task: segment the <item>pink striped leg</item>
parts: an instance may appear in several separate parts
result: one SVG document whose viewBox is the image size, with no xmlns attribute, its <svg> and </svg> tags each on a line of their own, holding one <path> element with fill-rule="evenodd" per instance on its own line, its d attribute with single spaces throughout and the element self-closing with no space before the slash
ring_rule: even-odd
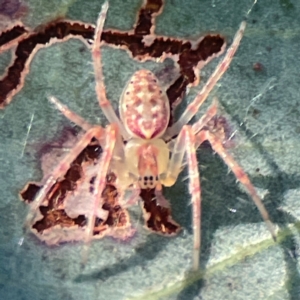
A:
<svg viewBox="0 0 300 300">
<path fill-rule="evenodd" d="M 174 147 L 171 151 L 172 153 L 167 172 L 165 180 L 162 180 L 162 184 L 169 186 L 174 184 L 182 168 L 183 158 L 184 152 L 186 155 L 186 160 L 188 165 L 189 183 L 189 189 L 191 196 L 191 201 L 193 208 L 193 227 L 194 235 L 193 258 L 193 269 L 198 271 L 200 259 L 201 233 L 201 191 L 199 175 L 198 166 L 196 155 L 195 144 L 195 136 L 193 130 L 191 126 L 186 125 L 182 129 L 179 134 L 174 144 Z"/>
<path fill-rule="evenodd" d="M 204 102 L 215 85 L 225 72 L 228 68 L 231 62 L 234 55 L 237 50 L 241 40 L 246 26 L 246 22 L 242 22 L 239 29 L 236 34 L 230 47 L 227 51 L 225 56 L 221 62 L 218 65 L 216 69 L 200 92 L 196 97 L 188 106 L 177 122 L 175 122 L 172 126 L 167 129 L 167 135 L 172 137 L 178 134 L 183 125 L 187 124 L 198 111 L 203 102 Z"/>
<path fill-rule="evenodd" d="M 85 242 L 88 243 L 90 242 L 93 236 L 93 231 L 97 214 L 97 213 L 102 207 L 102 193 L 106 185 L 106 177 L 108 173 L 108 169 L 111 163 L 116 143 L 118 131 L 117 126 L 113 124 L 107 127 L 106 132 L 105 144 L 98 167 L 98 172 L 95 181 L 95 186 L 92 197 L 91 196 L 91 201 L 93 201 L 93 209 L 88 217 L 87 227 L 86 232 Z"/>
<path fill-rule="evenodd" d="M 61 103 L 56 97 L 52 96 L 51 96 L 47 98 L 49 99 L 48 100 L 55 105 L 56 108 L 68 119 L 72 122 L 79 126 L 86 131 L 87 131 L 93 127 L 94 126 L 85 121 L 82 117 L 78 115 L 67 107 L 67 106 Z"/>
<path fill-rule="evenodd" d="M 199 146 L 203 141 L 208 140 L 210 143 L 213 149 L 223 160 L 232 171 L 237 179 L 241 182 L 250 196 L 260 212 L 261 215 L 266 224 L 267 227 L 271 234 L 275 242 L 276 240 L 276 235 L 273 223 L 270 220 L 269 215 L 264 205 L 255 188 L 247 175 L 244 171 L 234 159 L 224 148 L 221 142 L 211 133 L 208 131 L 204 130 L 199 132 L 196 137 L 196 145 Z"/>
<path fill-rule="evenodd" d="M 217 114 L 218 104 L 217 98 L 214 98 L 213 101 L 212 105 L 208 108 L 204 115 L 195 123 L 192 126 L 192 127 L 194 134 L 196 134 L 205 126 L 206 126 L 209 121 Z M 197 147 L 196 148 L 197 150 Z"/>
<path fill-rule="evenodd" d="M 101 56 L 101 52 L 100 48 L 101 44 L 101 37 L 106 16 L 108 8 L 108 2 L 106 1 L 103 5 L 97 21 L 97 24 L 95 32 L 94 43 L 92 49 L 92 54 L 94 69 L 96 84 L 96 92 L 99 104 L 104 114 L 110 123 L 114 123 L 117 124 L 120 130 L 121 134 L 126 141 L 129 137 L 128 134 L 120 120 L 117 116 L 109 100 L 107 99 L 103 73 L 102 69 Z"/>
<path fill-rule="evenodd" d="M 32 222 L 36 216 L 36 212 L 46 198 L 53 185 L 63 176 L 64 176 L 69 169 L 71 164 L 82 151 L 90 142 L 94 137 L 100 140 L 105 133 L 104 129 L 99 126 L 90 129 L 85 133 L 79 141 L 62 160 L 54 170 L 48 175 L 43 178 L 42 183 L 42 187 L 32 203 L 31 203 L 28 215 L 26 219 L 26 225 L 30 226 Z"/>
</svg>

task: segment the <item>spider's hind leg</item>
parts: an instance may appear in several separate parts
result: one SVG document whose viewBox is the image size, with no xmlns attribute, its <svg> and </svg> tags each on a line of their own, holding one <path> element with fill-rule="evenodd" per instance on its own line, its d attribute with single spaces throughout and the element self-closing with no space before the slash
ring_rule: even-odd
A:
<svg viewBox="0 0 300 300">
<path fill-rule="evenodd" d="M 129 138 L 128 134 L 120 120 L 116 114 L 110 102 L 107 98 L 106 94 L 106 90 L 104 82 L 104 78 L 102 68 L 101 57 L 102 59 L 101 51 L 100 46 L 101 48 L 101 37 L 106 16 L 108 8 L 108 2 L 106 1 L 103 5 L 97 21 L 97 25 L 95 30 L 95 34 L 94 41 L 92 48 L 92 54 L 96 84 L 96 93 L 99 104 L 104 114 L 110 123 L 116 123 L 121 133 L 125 140 Z"/>
<path fill-rule="evenodd" d="M 269 217 L 269 215 L 264 205 L 255 188 L 251 182 L 248 176 L 242 168 L 226 150 L 223 146 L 221 141 L 213 134 L 207 130 L 201 130 L 196 136 L 196 145 L 201 145 L 206 139 L 210 143 L 213 150 L 219 155 L 234 174 L 237 179 L 243 185 L 257 207 L 267 227 L 271 234 L 274 241 L 276 241 L 276 234 L 274 226 Z"/>
</svg>

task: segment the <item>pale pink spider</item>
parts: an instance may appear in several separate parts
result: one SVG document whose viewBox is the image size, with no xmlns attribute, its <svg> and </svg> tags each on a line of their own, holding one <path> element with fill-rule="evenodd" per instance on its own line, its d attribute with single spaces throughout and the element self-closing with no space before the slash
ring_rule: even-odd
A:
<svg viewBox="0 0 300 300">
<path fill-rule="evenodd" d="M 96 217 L 104 218 L 101 203 L 101 196 L 106 183 L 106 175 L 110 172 L 116 173 L 117 184 L 122 193 L 124 204 L 133 204 L 137 202 L 140 194 L 140 189 L 155 188 L 156 201 L 163 207 L 169 204 L 162 194 L 162 186 L 171 186 L 175 183 L 183 165 L 183 159 L 185 153 L 189 175 L 189 188 L 193 210 L 194 247 L 193 254 L 193 269 L 197 271 L 199 264 L 201 233 L 201 192 L 196 150 L 205 140 L 209 141 L 214 151 L 218 153 L 246 189 L 259 210 L 274 240 L 276 236 L 273 225 L 263 204 L 254 187 L 246 174 L 229 153 L 225 150 L 217 136 L 203 128 L 217 113 L 217 105 L 215 100 L 199 121 L 192 125 L 186 125 L 197 112 L 216 83 L 227 69 L 239 45 L 245 29 L 246 23 L 242 22 L 239 29 L 234 38 L 233 43 L 202 90 L 188 106 L 177 122 L 167 128 L 171 111 L 166 93 L 160 86 L 156 77 L 149 70 L 139 70 L 131 78 L 120 97 L 120 120 L 117 116 L 106 95 L 101 62 L 100 40 L 109 4 L 105 1 L 98 19 L 92 53 L 96 83 L 96 92 L 99 104 L 110 123 L 106 128 L 88 123 L 53 97 L 48 98 L 68 119 L 82 128 L 85 132 L 80 140 L 51 173 L 43 179 L 43 186 L 30 207 L 27 222 L 31 223 L 35 216 L 37 210 L 54 184 L 65 174 L 74 160 L 93 138 L 98 139 L 104 151 L 98 164 L 98 170 L 91 198 L 91 208 L 87 216 L 88 220 L 86 228 L 86 243 L 91 240 Z M 124 195 L 128 189 L 132 192 Z"/>
</svg>

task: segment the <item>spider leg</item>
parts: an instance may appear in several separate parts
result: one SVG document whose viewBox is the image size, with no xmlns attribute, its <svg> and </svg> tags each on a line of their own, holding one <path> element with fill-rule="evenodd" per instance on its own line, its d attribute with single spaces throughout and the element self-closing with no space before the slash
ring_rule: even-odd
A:
<svg viewBox="0 0 300 300">
<path fill-rule="evenodd" d="M 175 141 L 174 146 L 166 174 L 164 179 L 161 181 L 163 185 L 170 186 L 174 184 L 182 168 L 183 158 L 185 152 L 186 156 L 186 160 L 188 165 L 189 189 L 192 198 L 191 201 L 193 208 L 193 227 L 194 235 L 193 258 L 193 269 L 198 271 L 200 258 L 201 234 L 201 188 L 200 183 L 198 166 L 196 154 L 195 139 L 195 135 L 191 126 L 185 125 L 183 127 Z"/>
<path fill-rule="evenodd" d="M 42 183 L 42 187 L 38 193 L 34 200 L 30 205 L 29 213 L 26 219 L 26 225 L 30 226 L 32 222 L 36 216 L 36 212 L 46 198 L 51 189 L 56 182 L 63 176 L 64 176 L 69 169 L 71 164 L 82 151 L 90 142 L 94 137 L 100 140 L 105 132 L 104 129 L 99 126 L 90 129 L 83 135 L 79 141 L 62 160 L 54 170 L 48 175 L 43 178 Z"/>
<path fill-rule="evenodd" d="M 264 205 L 255 188 L 251 182 L 248 176 L 241 167 L 234 159 L 225 149 L 220 141 L 210 132 L 206 130 L 201 130 L 196 136 L 196 147 L 200 146 L 205 140 L 209 141 L 213 150 L 219 155 L 234 174 L 237 180 L 241 182 L 257 207 L 267 227 L 271 234 L 275 242 L 276 240 L 276 235 L 275 231 L 274 226 L 269 217 L 269 215 Z"/>
<path fill-rule="evenodd" d="M 211 91 L 215 85 L 225 72 L 228 68 L 231 62 L 234 55 L 237 50 L 241 40 L 246 26 L 246 22 L 244 20 L 241 24 L 233 40 L 233 43 L 227 51 L 225 56 L 221 62 L 218 65 L 214 72 L 209 79 L 203 88 L 198 94 L 193 101 L 189 104 L 184 112 L 178 120 L 172 126 L 167 129 L 166 134 L 169 138 L 177 135 L 182 127 L 189 122 L 192 118 L 198 111 L 200 107 L 206 99 Z"/>
<path fill-rule="evenodd" d="M 68 119 L 72 122 L 79 126 L 86 131 L 87 131 L 93 127 L 93 125 L 92 125 L 87 122 L 81 117 L 74 112 L 72 111 L 66 106 L 59 101 L 56 97 L 52 96 L 51 96 L 47 98 L 49 99 L 48 100 L 55 105 L 58 110 Z"/>
<path fill-rule="evenodd" d="M 208 108 L 204 115 L 196 122 L 192 125 L 192 127 L 194 134 L 197 134 L 213 117 L 217 114 L 217 110 L 218 106 L 217 98 L 214 98 L 213 101 L 212 105 Z"/>
<path fill-rule="evenodd" d="M 101 36 L 108 8 L 108 2 L 106 1 L 103 5 L 97 21 L 97 28 L 96 26 L 94 41 L 92 49 L 92 54 L 94 69 L 96 84 L 96 92 L 99 104 L 104 114 L 110 123 L 114 123 L 117 124 L 124 139 L 127 140 L 129 136 L 123 125 L 120 120 L 117 116 L 110 102 L 106 96 L 106 91 L 105 87 L 101 61 L 101 52 L 100 48 L 101 44 Z"/>
<path fill-rule="evenodd" d="M 93 202 L 93 208 L 90 213 L 87 217 L 88 219 L 85 239 L 86 245 L 90 242 L 93 236 L 93 231 L 98 210 L 101 207 L 102 193 L 106 185 L 106 177 L 111 161 L 113 157 L 114 151 L 116 144 L 118 131 L 117 127 L 114 123 L 113 125 L 107 127 L 106 132 L 105 141 L 105 145 L 103 149 L 103 152 L 101 156 L 98 168 L 99 170 L 95 179 L 94 187 L 95 186 L 91 199 Z"/>
</svg>

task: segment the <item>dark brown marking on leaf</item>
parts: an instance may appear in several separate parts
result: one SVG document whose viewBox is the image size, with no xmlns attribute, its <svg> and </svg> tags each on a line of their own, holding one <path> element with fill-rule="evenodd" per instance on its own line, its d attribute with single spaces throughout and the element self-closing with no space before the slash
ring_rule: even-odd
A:
<svg viewBox="0 0 300 300">
<path fill-rule="evenodd" d="M 67 172 L 65 176 L 65 178 L 69 181 L 73 182 L 77 182 L 82 176 L 82 169 L 80 165 L 76 164 L 72 165 L 68 171 Z"/>
<path fill-rule="evenodd" d="M 159 58 L 165 55 L 179 55 L 179 59 L 180 75 L 168 89 L 167 93 L 171 105 L 184 95 L 186 89 L 189 84 L 193 84 L 197 79 L 195 72 L 197 65 L 201 62 L 205 63 L 210 58 L 215 56 L 221 52 L 225 43 L 224 38 L 219 35 L 207 35 L 200 41 L 195 49 L 191 50 L 191 43 L 188 41 L 163 37 L 156 37 L 150 45 L 146 45 L 143 41 L 145 35 L 149 34 L 152 26 L 154 26 L 155 17 L 162 11 L 163 5 L 163 1 L 159 0 L 148 0 L 140 10 L 134 33 L 108 30 L 103 32 L 101 38 L 106 44 L 124 48 L 131 52 L 132 56 L 140 60 Z M 37 46 L 47 46 L 53 37 L 60 41 L 75 37 L 82 38 L 88 41 L 93 39 L 94 33 L 94 26 L 78 22 L 64 21 L 57 21 L 50 24 L 20 41 L 15 53 L 15 61 L 8 69 L 6 74 L 0 81 L 0 109 L 9 103 L 14 95 L 22 88 L 24 71 L 32 53 Z"/>
<path fill-rule="evenodd" d="M 60 225 L 63 227 L 70 227 L 75 225 L 84 226 L 85 222 L 86 222 L 85 217 L 81 215 L 73 219 L 68 216 L 63 209 L 58 208 L 62 203 L 64 199 L 66 192 L 71 190 L 74 185 L 71 181 L 65 180 L 60 181 L 62 182 L 57 182 L 53 187 L 49 193 L 48 200 L 48 206 L 43 205 L 38 208 L 43 216 L 43 218 L 31 226 L 37 230 L 37 232 L 42 233 L 43 231 L 56 225 Z M 34 183 L 28 183 L 20 194 L 21 198 L 26 202 L 31 203 L 34 199 L 41 187 Z M 67 172 L 71 173 L 71 169 Z"/>
<path fill-rule="evenodd" d="M 251 109 L 249 110 L 253 118 L 256 118 L 254 119 L 258 118 L 261 113 L 261 111 L 259 109 L 255 108 L 254 107 L 251 111 Z"/>
<path fill-rule="evenodd" d="M 34 199 L 40 189 L 40 185 L 39 185 L 35 183 L 28 183 L 20 193 L 20 196 L 22 200 L 28 203 L 31 203 Z"/>
<path fill-rule="evenodd" d="M 88 159 L 93 160 L 98 159 L 101 153 L 102 153 L 102 149 L 100 145 L 96 142 L 95 141 L 88 145 L 84 152 L 87 158 Z"/>
<path fill-rule="evenodd" d="M 27 32 L 27 31 L 24 26 L 18 25 L 17 25 L 12 28 L 12 29 L 5 31 L 1 33 L 0 34 L 0 47 L 12 41 L 17 38 L 23 34 Z"/>
<path fill-rule="evenodd" d="M 173 235 L 177 233 L 181 228 L 176 222 L 172 220 L 171 216 L 171 212 L 170 208 L 166 208 L 158 205 L 156 199 L 155 201 L 155 196 L 154 189 L 145 189 L 141 191 L 140 196 L 143 200 L 143 204 L 142 204 L 146 214 L 150 214 L 146 221 L 146 225 L 148 229 L 157 233 L 165 235 Z"/>
<path fill-rule="evenodd" d="M 135 30 L 134 31 L 135 35 L 147 35 L 151 33 L 151 29 L 154 25 L 154 17 L 156 17 L 162 10 L 163 5 L 163 1 L 161 0 L 148 0 L 142 8 L 140 9 L 138 19 L 135 26 Z"/>
<path fill-rule="evenodd" d="M 60 208 L 64 201 L 67 193 L 76 189 L 77 183 L 82 178 L 82 169 L 81 165 L 83 162 L 92 161 L 100 156 L 101 152 L 99 149 L 101 149 L 100 145 L 92 141 L 78 156 L 71 165 L 69 169 L 62 180 L 55 183 L 47 196 L 48 203 L 47 207 L 43 205 L 39 208 L 44 218 L 32 225 L 39 232 L 40 232 L 59 224 L 63 227 L 68 227 L 76 225 L 84 226 L 86 221 L 85 217 L 81 215 L 73 219 L 68 216 L 63 209 Z M 20 194 L 21 198 L 25 201 L 29 203 L 33 201 L 40 187 L 34 183 L 29 183 Z"/>
<path fill-rule="evenodd" d="M 38 208 L 43 216 L 43 218 L 32 225 L 32 228 L 36 229 L 39 234 L 42 234 L 44 230 L 51 228 L 57 225 L 61 225 L 61 227 L 71 227 L 77 225 L 81 227 L 86 226 L 86 218 L 83 214 L 75 218 L 70 218 L 63 209 L 61 209 L 68 192 L 76 190 L 77 183 L 79 182 L 82 177 L 82 163 L 91 162 L 100 158 L 102 150 L 98 142 L 93 139 L 89 145 L 81 152 L 71 165 L 69 169 L 66 173 L 63 179 L 54 184 L 47 196 L 47 206 L 45 206 L 46 202 Z M 126 226 L 130 222 L 127 211 L 118 204 L 118 193 L 115 184 L 116 176 L 112 173 L 106 176 L 107 184 L 102 194 L 104 203 L 102 209 L 108 211 L 108 216 L 106 220 L 96 218 L 95 222 L 94 235 L 104 234 L 104 231 L 112 227 L 118 229 Z M 20 193 L 21 199 L 28 203 L 33 201 L 41 187 L 41 186 L 35 183 L 28 183 Z M 94 180 L 92 178 L 90 183 L 92 184 Z"/>
<path fill-rule="evenodd" d="M 179 63 L 181 72 L 184 76 L 188 77 L 189 83 L 193 83 L 195 79 L 195 72 L 193 71 L 193 67 L 196 67 L 199 62 L 205 61 L 210 57 L 220 52 L 224 44 L 224 38 L 219 35 L 207 35 L 199 42 L 197 48 L 194 50 L 190 49 L 184 49 L 180 54 Z"/>
<path fill-rule="evenodd" d="M 263 71 L 264 69 L 264 67 L 262 63 L 258 62 L 257 62 L 253 64 L 253 70 L 259 72 Z"/>
<path fill-rule="evenodd" d="M 86 224 L 86 220 L 85 216 L 81 215 L 76 218 L 73 219 L 68 216 L 67 215 L 64 210 L 52 209 L 50 207 L 41 206 L 40 211 L 44 218 L 39 221 L 36 222 L 32 227 L 37 230 L 37 232 L 41 233 L 45 230 L 55 226 L 57 225 L 61 225 L 63 227 L 71 227 L 77 225 L 81 227 L 82 227 Z"/>
<path fill-rule="evenodd" d="M 6 106 L 10 101 L 12 96 L 8 94 L 18 92 L 22 87 L 22 76 L 26 75 L 21 73 L 25 72 L 27 61 L 30 61 L 30 56 L 37 46 L 46 45 L 54 38 L 59 40 L 63 40 L 69 37 L 78 36 L 88 40 L 93 38 L 94 31 L 93 27 L 78 23 L 65 22 L 59 22 L 51 23 L 42 30 L 31 34 L 19 42 L 15 52 L 15 59 L 12 65 L 8 68 L 5 76 L 0 81 L 0 108 Z"/>
<path fill-rule="evenodd" d="M 106 226 L 111 227 L 115 229 L 119 229 L 126 226 L 130 222 L 129 217 L 127 211 L 120 206 L 118 202 L 118 193 L 116 188 L 114 184 L 116 179 L 115 174 L 111 173 L 106 176 L 107 184 L 103 191 L 102 195 L 104 202 L 102 209 L 107 210 L 109 213 L 107 219 L 104 221 L 99 219 L 96 222 L 94 230 L 94 235 L 101 233 Z"/>
</svg>

